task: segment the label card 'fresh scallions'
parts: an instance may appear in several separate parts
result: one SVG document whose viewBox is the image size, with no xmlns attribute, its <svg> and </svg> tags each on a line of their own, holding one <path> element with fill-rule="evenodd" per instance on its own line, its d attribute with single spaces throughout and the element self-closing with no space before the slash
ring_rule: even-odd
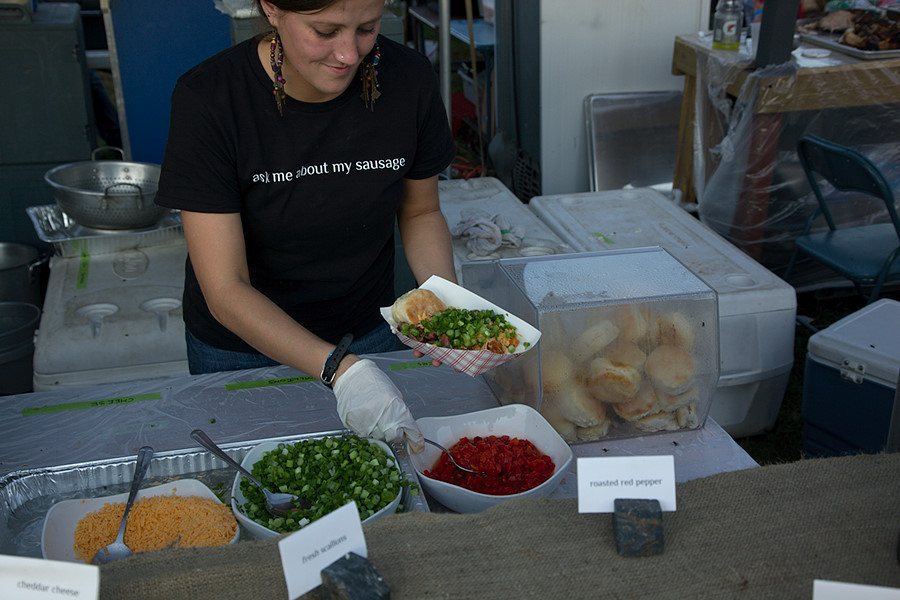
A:
<svg viewBox="0 0 900 600">
<path fill-rule="evenodd" d="M 578 501 L 580 513 L 615 512 L 614 504 L 616 499 L 658 499 L 661 511 L 676 511 L 674 460 L 672 455 L 659 456 L 611 457 L 583 457 L 577 459 Z"/>
<path fill-rule="evenodd" d="M 81 600 L 96 600 L 99 596 L 100 571 L 98 566 L 77 563 L 6 555 L 0 555 L 0 598 L 7 600 L 32 600 L 38 598 L 77 598 Z"/>
<path fill-rule="evenodd" d="M 348 553 L 352 552 L 367 558 L 367 551 L 357 504 L 352 501 L 284 538 L 278 544 L 289 599 L 293 600 L 322 584 L 321 571 Z"/>
</svg>

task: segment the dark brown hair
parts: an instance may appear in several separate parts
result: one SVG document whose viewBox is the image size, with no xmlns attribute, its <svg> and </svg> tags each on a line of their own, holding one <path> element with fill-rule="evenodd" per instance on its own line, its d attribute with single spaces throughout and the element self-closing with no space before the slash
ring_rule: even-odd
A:
<svg viewBox="0 0 900 600">
<path fill-rule="evenodd" d="M 314 12 L 325 9 L 339 0 L 267 0 L 273 5 L 282 10 L 292 12 Z M 261 1 L 257 0 L 257 5 L 260 15 L 265 14 L 262 8 Z"/>
</svg>

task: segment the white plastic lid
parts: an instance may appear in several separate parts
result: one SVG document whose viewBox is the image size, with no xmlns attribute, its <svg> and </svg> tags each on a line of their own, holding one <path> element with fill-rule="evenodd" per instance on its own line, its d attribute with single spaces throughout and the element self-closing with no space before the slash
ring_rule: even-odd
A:
<svg viewBox="0 0 900 600">
<path fill-rule="evenodd" d="M 840 320 L 810 337 L 807 350 L 814 359 L 840 367 L 846 358 L 857 364 L 862 365 L 864 377 L 892 388 L 896 388 L 900 374 L 900 302 L 886 298 L 877 301 Z"/>
<path fill-rule="evenodd" d="M 792 287 L 660 193 L 648 188 L 636 188 L 550 196 L 537 196 L 527 205 L 565 242 L 580 252 L 613 250 L 657 246 L 663 247 L 718 293 L 720 316 L 742 315 L 779 310 L 796 310 L 796 296 Z"/>
<path fill-rule="evenodd" d="M 715 292 L 662 248 L 649 247 L 619 251 L 590 252 L 532 259 L 510 260 L 499 263 L 502 270 L 523 289 L 535 307 L 543 308 L 574 307 L 646 299 L 660 300 L 669 297 L 681 297 L 692 296 L 715 303 Z"/>
</svg>

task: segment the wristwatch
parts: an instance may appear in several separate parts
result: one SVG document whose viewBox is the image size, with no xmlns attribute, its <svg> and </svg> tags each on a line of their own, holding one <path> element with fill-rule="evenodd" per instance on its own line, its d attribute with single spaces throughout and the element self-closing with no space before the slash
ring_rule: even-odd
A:
<svg viewBox="0 0 900 600">
<path fill-rule="evenodd" d="M 340 341 L 336 347 L 329 355 L 324 364 L 320 377 L 323 384 L 331 390 L 334 378 L 339 365 L 348 352 L 350 346 L 353 340 L 353 334 L 347 333 Z"/>
</svg>

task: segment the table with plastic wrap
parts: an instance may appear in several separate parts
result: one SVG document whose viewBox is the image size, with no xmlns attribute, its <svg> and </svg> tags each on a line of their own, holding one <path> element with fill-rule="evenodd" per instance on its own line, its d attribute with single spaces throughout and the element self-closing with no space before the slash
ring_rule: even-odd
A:
<svg viewBox="0 0 900 600">
<path fill-rule="evenodd" d="M 884 118 L 873 114 L 874 107 L 881 107 L 880 115 L 893 113 L 891 107 L 900 101 L 900 61 L 895 52 L 885 52 L 884 58 L 837 47 L 826 52 L 804 39 L 796 46 L 789 62 L 754 69 L 751 51 L 744 43 L 737 52 L 712 50 L 712 35 L 695 33 L 675 36 L 671 73 L 684 77 L 684 90 L 678 137 L 673 187 L 682 190 L 685 200 L 694 201 L 711 177 L 711 173 L 729 160 L 742 169 L 730 175 L 740 190 L 736 214 L 742 221 L 733 223 L 736 244 L 752 255 L 760 238 L 773 184 L 773 165 L 778 151 L 791 148 L 789 137 L 815 124 L 813 120 L 823 111 L 840 110 L 842 123 L 828 123 L 827 130 L 847 136 L 859 134 L 861 129 L 885 127 L 891 129 L 892 124 L 876 122 Z M 745 124 L 748 131 L 741 130 L 741 139 L 733 144 L 720 145 L 729 132 Z M 722 102 L 729 98 L 737 100 L 732 110 L 730 102 Z"/>
<path fill-rule="evenodd" d="M 334 395 L 319 382 L 287 366 L 129 382 L 7 396 L 0 403 L 0 484 L 17 472 L 133 456 L 141 446 L 152 446 L 157 454 L 197 448 L 189 433 L 200 427 L 220 445 L 344 429 L 334 408 Z M 675 455 L 675 479 L 679 482 L 758 466 L 723 429 L 709 418 L 702 429 L 572 445 L 576 456 Z M 458 373 L 448 366 L 436 367 L 414 356 L 411 349 L 369 356 L 394 380 L 415 418 L 459 414 L 499 406 L 485 380 Z M 573 497 L 578 493 L 574 460 L 555 497 Z M 429 501 L 429 510 L 443 510 Z"/>
</svg>

